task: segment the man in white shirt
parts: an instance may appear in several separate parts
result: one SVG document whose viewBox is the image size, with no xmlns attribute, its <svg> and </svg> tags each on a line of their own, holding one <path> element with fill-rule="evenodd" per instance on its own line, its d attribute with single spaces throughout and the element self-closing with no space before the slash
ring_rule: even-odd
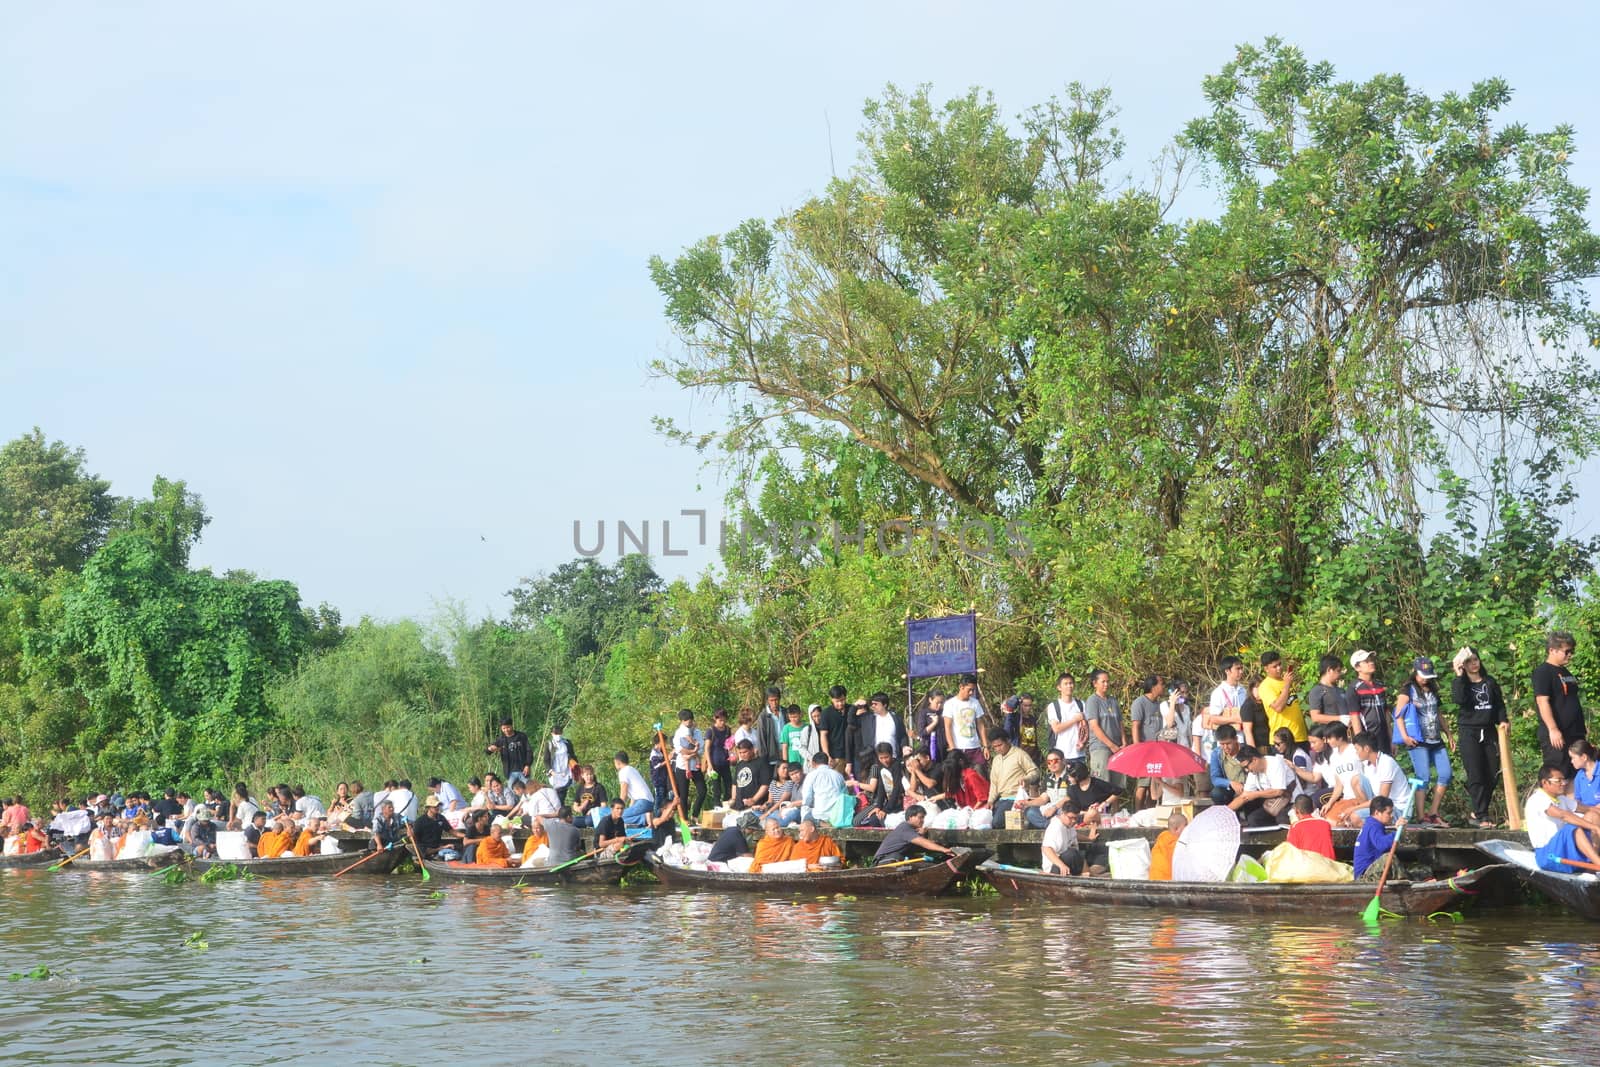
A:
<svg viewBox="0 0 1600 1067">
<path fill-rule="evenodd" d="M 655 809 L 654 794 L 644 776 L 631 764 L 628 752 L 619 750 L 614 758 L 614 764 L 619 784 L 619 797 L 624 803 L 623 821 L 626 826 L 633 827 L 645 826 L 650 815 Z"/>
<path fill-rule="evenodd" d="M 1198 733 L 1201 739 L 1200 755 L 1209 761 L 1210 753 L 1215 747 L 1215 728 L 1225 723 L 1233 725 L 1243 735 L 1244 725 L 1240 711 L 1248 695 L 1242 681 L 1244 673 L 1243 661 L 1238 656 L 1226 656 L 1219 662 L 1222 680 L 1213 690 L 1207 707 L 1198 718 Z M 1248 744 L 1252 740 L 1246 736 L 1245 740 Z"/>
<path fill-rule="evenodd" d="M 571 745 L 564 739 L 561 728 L 553 728 L 545 748 L 545 756 L 548 774 L 548 783 L 557 793 L 561 803 L 565 805 L 567 792 L 572 782 L 572 765 L 574 761 Z"/>
<path fill-rule="evenodd" d="M 1078 875 L 1083 872 L 1084 862 L 1079 846 L 1076 827 L 1077 815 L 1063 804 L 1052 818 L 1044 833 L 1041 846 L 1042 869 L 1045 874 Z"/>
<path fill-rule="evenodd" d="M 526 783 L 526 791 L 516 811 L 535 819 L 556 815 L 562 807 L 558 792 L 547 783 L 535 778 Z"/>
<path fill-rule="evenodd" d="M 977 682 L 976 675 L 966 675 L 961 678 L 956 697 L 946 700 L 942 713 L 944 720 L 947 745 L 950 751 L 962 751 L 967 755 L 969 766 L 980 767 L 985 764 L 988 743 L 984 709 L 975 695 Z"/>
<path fill-rule="evenodd" d="M 1371 796 L 1387 796 L 1393 801 L 1398 818 L 1408 817 L 1413 796 L 1413 788 L 1408 777 L 1393 757 L 1381 751 L 1375 738 L 1370 734 L 1363 732 L 1355 737 L 1353 744 L 1364 765 L 1364 779 Z"/>
<path fill-rule="evenodd" d="M 1287 809 L 1294 776 L 1286 761 L 1276 755 L 1266 756 L 1249 746 L 1241 746 L 1236 757 L 1246 772 L 1243 788 L 1229 804 L 1246 828 L 1263 828 L 1279 825 L 1279 816 L 1287 823 Z"/>
<path fill-rule="evenodd" d="M 1539 869 L 1552 872 L 1571 874 L 1584 872 L 1561 860 L 1569 859 L 1588 864 L 1600 864 L 1600 854 L 1595 843 L 1600 827 L 1575 812 L 1576 800 L 1573 794 L 1567 792 L 1568 780 L 1564 769 L 1559 765 L 1548 763 L 1541 768 L 1539 786 L 1530 795 L 1525 805 L 1524 820 Z"/>
<path fill-rule="evenodd" d="M 1324 735 L 1329 748 L 1329 758 L 1322 766 L 1322 776 L 1332 790 L 1320 813 L 1336 826 L 1359 828 L 1363 820 L 1356 817 L 1356 813 L 1365 806 L 1370 798 L 1366 795 L 1362 782 L 1365 766 L 1355 746 L 1350 743 L 1347 727 L 1340 723 L 1324 724 Z"/>
<path fill-rule="evenodd" d="M 1064 762 L 1083 758 L 1084 726 L 1084 711 L 1082 703 L 1073 697 L 1075 681 L 1070 673 L 1062 673 L 1058 678 L 1058 698 L 1048 705 L 1046 711 L 1046 722 L 1051 735 L 1050 747 L 1062 753 Z"/>
<path fill-rule="evenodd" d="M 837 809 L 845 788 L 844 776 L 832 769 L 825 754 L 819 752 L 813 760 L 812 766 L 803 783 L 801 793 L 802 818 L 813 818 L 833 821 L 838 815 Z"/>
<path fill-rule="evenodd" d="M 671 771 L 676 781 L 676 794 L 687 809 L 686 814 L 690 820 L 696 819 L 705 802 L 706 786 L 702 765 L 705 742 L 703 732 L 695 727 L 693 713 L 687 708 L 679 713 L 680 725 L 674 733 L 672 744 L 674 755 Z M 695 791 L 692 800 L 690 793 L 691 785 Z"/>
<path fill-rule="evenodd" d="M 430 779 L 430 792 L 440 799 L 442 811 L 445 813 L 465 809 L 465 802 L 459 790 L 449 782 L 438 778 Z"/>
</svg>

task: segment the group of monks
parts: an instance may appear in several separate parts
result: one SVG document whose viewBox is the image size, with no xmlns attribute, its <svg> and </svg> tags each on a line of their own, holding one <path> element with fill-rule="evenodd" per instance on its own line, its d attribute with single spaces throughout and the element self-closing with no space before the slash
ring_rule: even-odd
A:
<svg viewBox="0 0 1600 1067">
<path fill-rule="evenodd" d="M 766 864 L 804 859 L 808 871 L 822 870 L 822 860 L 827 857 L 836 858 L 841 866 L 843 861 L 842 852 L 832 837 L 820 834 L 816 822 L 811 819 L 803 819 L 798 825 L 798 836 L 792 839 L 783 831 L 780 820 L 771 816 L 764 821 L 764 834 L 756 843 L 750 873 L 759 873 Z"/>
</svg>

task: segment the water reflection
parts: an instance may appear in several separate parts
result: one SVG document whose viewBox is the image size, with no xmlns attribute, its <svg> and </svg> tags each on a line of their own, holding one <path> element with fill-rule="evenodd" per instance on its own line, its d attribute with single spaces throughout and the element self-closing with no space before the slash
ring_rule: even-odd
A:
<svg viewBox="0 0 1600 1067">
<path fill-rule="evenodd" d="M 778 1064 L 1128 1062 L 1412 1063 L 1420 1056 L 1444 1063 L 1589 1063 L 1573 1027 L 1600 1009 L 1594 927 L 1545 911 L 1509 912 L 1456 925 L 1398 921 L 1369 932 L 1356 917 L 1316 922 L 1007 904 L 992 899 L 927 901 L 752 898 L 641 889 L 587 890 L 428 885 L 404 879 L 166 885 L 148 875 L 72 876 L 0 871 L 0 974 L 46 964 L 63 978 L 12 983 L 0 1054 L 3 1063 L 415 1063 L 436 1053 L 482 1066 L 523 1060 L 694 1063 L 752 1060 Z M 191 932 L 209 942 L 205 952 L 183 946 Z"/>
</svg>

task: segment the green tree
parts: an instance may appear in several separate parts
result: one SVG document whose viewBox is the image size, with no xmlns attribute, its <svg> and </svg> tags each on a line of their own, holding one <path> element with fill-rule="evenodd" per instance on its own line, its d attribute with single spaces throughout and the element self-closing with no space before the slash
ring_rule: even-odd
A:
<svg viewBox="0 0 1600 1067">
<path fill-rule="evenodd" d="M 0 567 L 27 574 L 46 575 L 57 569 L 79 570 L 105 538 L 111 526 L 117 506 L 108 482 L 86 471 L 83 449 L 71 449 L 60 441 L 48 442 L 38 427 L 0 447 Z"/>
</svg>

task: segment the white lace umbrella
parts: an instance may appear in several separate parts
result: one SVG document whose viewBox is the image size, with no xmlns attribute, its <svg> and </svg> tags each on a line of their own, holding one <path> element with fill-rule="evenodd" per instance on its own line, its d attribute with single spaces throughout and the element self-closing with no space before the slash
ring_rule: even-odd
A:
<svg viewBox="0 0 1600 1067">
<path fill-rule="evenodd" d="M 1240 839 L 1240 823 L 1234 812 L 1227 807 L 1213 806 L 1200 812 L 1181 833 L 1173 857 L 1173 879 L 1177 881 L 1221 882 L 1226 880 L 1238 856 Z"/>
</svg>

